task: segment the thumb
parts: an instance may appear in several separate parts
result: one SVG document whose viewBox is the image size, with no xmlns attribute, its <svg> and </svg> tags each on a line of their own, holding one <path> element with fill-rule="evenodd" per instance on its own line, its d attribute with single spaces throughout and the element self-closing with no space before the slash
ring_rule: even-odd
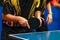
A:
<svg viewBox="0 0 60 40">
<path fill-rule="evenodd" d="M 28 21 L 26 24 L 29 29 L 30 29 L 30 24 L 29 26 Z"/>
</svg>

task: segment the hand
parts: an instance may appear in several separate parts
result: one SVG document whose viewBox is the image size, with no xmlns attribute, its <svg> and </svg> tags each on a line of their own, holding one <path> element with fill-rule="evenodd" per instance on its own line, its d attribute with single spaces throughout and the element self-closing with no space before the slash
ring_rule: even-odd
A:
<svg viewBox="0 0 60 40">
<path fill-rule="evenodd" d="M 40 22 L 39 28 L 40 27 L 42 26 L 42 19 L 41 21 L 42 17 L 41 17 L 39 18 L 38 18 Z"/>
<path fill-rule="evenodd" d="M 46 22 L 47 21 L 49 25 L 52 21 L 52 14 L 48 14 Z"/>
<path fill-rule="evenodd" d="M 29 24 L 28 23 L 27 19 L 23 18 L 24 17 L 19 17 L 18 21 L 19 23 L 22 27 L 26 27 L 30 28 Z"/>
</svg>

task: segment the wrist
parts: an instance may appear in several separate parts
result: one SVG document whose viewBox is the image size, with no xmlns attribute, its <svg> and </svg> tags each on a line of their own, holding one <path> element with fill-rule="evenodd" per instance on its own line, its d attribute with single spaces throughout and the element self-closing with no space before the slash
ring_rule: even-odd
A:
<svg viewBox="0 0 60 40">
<path fill-rule="evenodd" d="M 49 14 L 52 14 L 52 11 L 49 11 Z"/>
<path fill-rule="evenodd" d="M 49 13 L 49 15 L 52 15 L 52 13 Z"/>
</svg>

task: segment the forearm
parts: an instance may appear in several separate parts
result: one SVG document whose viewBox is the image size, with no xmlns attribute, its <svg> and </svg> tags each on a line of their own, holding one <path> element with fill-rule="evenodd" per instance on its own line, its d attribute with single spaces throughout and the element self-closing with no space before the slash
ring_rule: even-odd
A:
<svg viewBox="0 0 60 40">
<path fill-rule="evenodd" d="M 6 14 L 2 14 L 2 17 L 4 21 L 8 21 L 9 22 L 14 21 L 12 22 L 17 22 L 21 25 L 19 26 L 26 27 L 30 28 L 30 27 L 27 20 L 24 18 L 20 16 L 16 16 L 9 14 L 4 15 Z M 10 26 L 12 26 L 11 24 Z"/>
<path fill-rule="evenodd" d="M 47 9 L 49 14 L 47 15 L 47 19 L 46 20 L 49 25 L 52 21 L 52 16 L 51 5 L 49 2 L 47 5 Z"/>
<path fill-rule="evenodd" d="M 47 6 L 46 6 L 49 14 L 52 14 L 51 5 L 52 4 L 48 3 Z"/>
<path fill-rule="evenodd" d="M 16 16 L 9 14 L 4 15 L 6 14 L 2 14 L 2 19 L 5 21 L 12 21 L 16 22 L 20 19 L 18 18 L 20 17 Z"/>
</svg>

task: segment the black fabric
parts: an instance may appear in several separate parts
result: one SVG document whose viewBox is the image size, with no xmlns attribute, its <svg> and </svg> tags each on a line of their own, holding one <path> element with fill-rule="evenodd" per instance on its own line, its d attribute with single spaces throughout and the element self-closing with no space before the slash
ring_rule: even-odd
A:
<svg viewBox="0 0 60 40">
<path fill-rule="evenodd" d="M 7 35 L 12 34 L 23 33 L 27 33 L 34 32 L 34 30 L 26 28 L 20 27 L 10 27 L 5 24 L 3 24 L 2 36 L 2 40 L 13 40 L 8 38 L 10 37 Z M 47 27 L 45 26 L 41 26 L 43 27 L 38 27 L 36 30 L 37 32 L 48 31 Z"/>
<path fill-rule="evenodd" d="M 21 8 L 21 15 L 19 15 L 25 18 L 27 18 L 29 14 L 30 9 L 34 0 L 19 0 Z M 9 14 L 14 14 L 15 12 L 14 13 L 15 10 L 13 6 L 12 6 L 8 3 L 4 3 L 3 8 L 3 13 L 6 14 L 11 13 Z M 40 7 L 36 8 L 36 11 L 39 10 L 41 11 L 42 8 L 39 6 Z M 47 4 L 49 1 L 50 0 L 47 0 Z M 42 1 L 44 0 L 40 0 Z M 41 3 L 42 5 L 42 2 Z"/>
<path fill-rule="evenodd" d="M 21 15 L 19 15 L 27 19 L 29 14 L 30 9 L 34 0 L 19 0 L 21 9 Z M 15 12 L 15 8 L 8 3 L 4 3 L 3 8 L 3 13 L 6 14 L 10 13 L 11 14 L 15 14 L 14 10 Z"/>
<path fill-rule="evenodd" d="M 14 10 L 15 10 L 13 6 L 12 6 L 7 2 L 8 3 L 4 3 L 3 7 L 3 11 L 1 11 L 5 14 L 10 14 L 8 13 L 13 14 L 14 14 Z"/>
<path fill-rule="evenodd" d="M 34 0 L 18 0 L 20 1 L 21 11 L 21 15 L 19 15 L 27 19 L 30 11 L 32 5 Z"/>
<path fill-rule="evenodd" d="M 35 11 L 40 10 L 38 11 L 42 11 L 42 8 L 44 10 L 42 5 L 43 1 L 44 0 L 40 0 L 40 6 L 39 7 L 35 9 Z M 46 6 L 50 1 L 51 0 L 46 0 Z"/>
<path fill-rule="evenodd" d="M 22 27 L 10 27 L 5 24 L 3 24 L 3 25 L 2 29 L 3 27 L 2 34 L 2 40 L 11 40 L 9 38 L 9 34 L 13 34 L 22 33 L 26 33 L 33 32 L 33 30 L 31 29 L 26 28 Z"/>
<path fill-rule="evenodd" d="M 21 15 L 19 15 L 25 18 L 27 18 L 29 14 L 30 9 L 34 0 L 19 0 L 21 8 Z M 13 6 L 12 6 L 8 3 L 4 3 L 3 8 L 3 13 L 6 14 L 10 14 L 8 13 L 12 14 L 16 13 L 14 12 L 15 10 Z M 39 10 L 41 11 L 42 8 L 39 6 L 36 10 L 36 11 Z M 41 4 L 42 4 L 42 0 L 41 0 Z M 50 0 L 46 1 L 49 2 L 49 1 Z"/>
<path fill-rule="evenodd" d="M 45 26 L 40 26 L 42 27 L 38 27 L 36 30 L 37 32 L 41 32 L 48 31 L 48 28 Z"/>
<path fill-rule="evenodd" d="M 2 28 L 2 33 L 1 40 L 8 40 L 8 34 L 7 29 L 4 24 Z"/>
<path fill-rule="evenodd" d="M 34 0 L 19 0 L 21 9 L 21 15 L 19 15 L 27 19 L 29 14 L 29 12 L 31 8 L 32 4 Z M 14 14 L 15 12 L 14 13 L 15 9 L 15 8 L 8 3 L 4 3 L 3 8 L 3 13 L 6 14 L 11 13 L 9 14 Z M 40 6 L 39 7 L 35 9 L 35 11 L 39 10 L 42 11 L 42 7 L 41 6 L 43 2 L 43 0 L 41 0 Z M 46 3 L 47 4 L 48 4 L 50 0 L 47 0 Z"/>
<path fill-rule="evenodd" d="M 21 27 L 10 27 L 5 24 L 1 24 L 3 25 L 2 36 L 2 40 L 8 40 L 7 37 L 8 39 L 8 34 L 15 33 L 22 33 L 33 32 L 33 30 L 32 29 L 24 28 L 20 26 Z M 21 8 L 21 15 L 19 16 L 21 16 L 27 19 L 27 18 L 29 14 L 30 9 L 34 0 L 19 0 Z M 9 14 L 13 14 L 14 16 L 15 11 L 14 13 L 15 9 L 15 8 L 8 3 L 4 3 L 3 8 L 3 12 L 5 15 L 11 13 Z M 43 30 L 44 31 L 45 31 L 44 28 L 39 28 L 38 27 L 37 31 L 42 31 Z M 41 9 L 39 5 L 39 8 L 36 9 L 36 11 L 38 10 L 42 11 L 39 9 Z M 39 29 L 43 29 L 41 30 Z"/>
<path fill-rule="evenodd" d="M 21 15 L 19 15 L 27 19 L 29 14 L 29 12 L 31 8 L 32 4 L 34 0 L 19 0 L 21 9 Z M 12 7 L 9 3 L 4 3 L 3 8 L 3 13 L 6 14 L 11 13 L 9 14 L 14 14 L 15 9 L 14 9 L 13 5 Z M 42 6 L 43 0 L 41 0 L 41 3 L 39 7 L 35 9 L 35 11 L 40 10 L 41 12 L 42 9 L 41 4 Z M 47 0 L 47 5 L 48 3 L 48 2 L 51 0 Z"/>
</svg>

